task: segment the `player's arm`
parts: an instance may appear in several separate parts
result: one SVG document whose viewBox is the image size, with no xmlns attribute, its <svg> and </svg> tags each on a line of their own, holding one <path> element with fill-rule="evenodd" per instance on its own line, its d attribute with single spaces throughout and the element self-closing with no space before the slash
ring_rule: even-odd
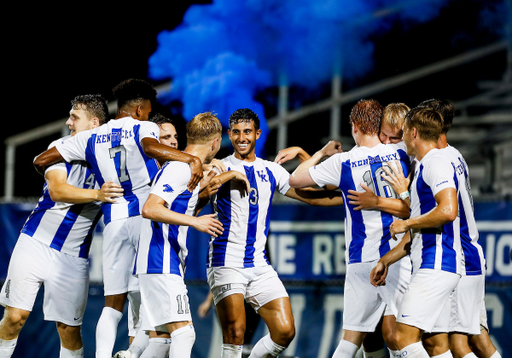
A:
<svg viewBox="0 0 512 358">
<path fill-rule="evenodd" d="M 409 184 L 410 186 L 411 177 L 414 173 L 414 169 L 412 167 L 408 177 L 405 177 L 401 166 L 400 161 L 394 161 L 394 169 L 392 172 L 387 166 L 383 166 L 383 169 L 386 174 L 383 173 L 382 176 L 391 186 L 395 192 L 400 196 L 402 201 L 410 208 Z"/>
<path fill-rule="evenodd" d="M 437 206 L 427 213 L 405 220 L 395 220 L 390 226 L 390 232 L 394 239 L 397 240 L 395 234 L 405 232 L 411 229 L 434 228 L 439 227 L 447 223 L 455 220 L 458 214 L 458 205 L 456 188 L 448 187 L 443 189 L 434 196 Z"/>
<path fill-rule="evenodd" d="M 199 158 L 162 144 L 158 142 L 155 138 L 146 137 L 141 140 L 142 148 L 145 154 L 159 162 L 172 161 L 177 161 L 189 164 L 192 172 L 191 178 L 188 187 L 190 191 L 193 191 L 203 176 L 202 162 Z"/>
<path fill-rule="evenodd" d="M 304 188 L 300 189 L 290 188 L 285 195 L 291 198 L 296 199 L 311 205 L 322 206 L 334 206 L 343 205 L 343 199 L 342 195 L 340 191 L 328 190 L 319 190 L 311 188 Z"/>
<path fill-rule="evenodd" d="M 320 150 L 316 152 L 313 156 L 301 163 L 297 168 L 292 174 L 289 180 L 290 186 L 294 188 L 302 188 L 306 187 L 315 186 L 316 184 L 309 173 L 309 169 L 317 164 L 325 157 L 329 157 L 336 153 L 341 153 L 342 151 L 341 143 L 335 141 L 331 141 Z"/>
<path fill-rule="evenodd" d="M 389 266 L 393 264 L 409 254 L 411 246 L 411 238 L 410 231 L 407 231 L 399 243 L 378 261 L 377 265 L 373 268 L 370 274 L 370 283 L 376 287 L 385 284 L 385 279 L 386 279 Z"/>
<path fill-rule="evenodd" d="M 101 189 L 81 189 L 67 183 L 67 174 L 65 171 L 56 169 L 48 171 L 45 175 L 45 178 L 48 185 L 48 189 L 51 199 L 55 202 L 64 202 L 74 204 L 86 203 L 96 201 L 115 203 L 115 198 L 123 196 L 124 191 L 121 186 L 112 182 L 104 183 Z"/>
<path fill-rule="evenodd" d="M 33 164 L 35 168 L 38 173 L 44 176 L 45 171 L 47 167 L 51 165 L 64 160 L 62 156 L 56 147 L 52 147 L 39 155 L 35 158 Z"/>
<path fill-rule="evenodd" d="M 287 148 L 284 149 L 279 151 L 274 161 L 275 162 L 279 164 L 282 164 L 297 157 L 298 157 L 299 160 L 301 164 L 302 163 L 312 157 L 305 151 L 300 147 L 296 146 Z"/>
<path fill-rule="evenodd" d="M 354 210 L 376 210 L 383 211 L 401 218 L 409 218 L 410 214 L 409 209 L 409 205 L 404 201 L 400 199 L 378 197 L 365 183 L 360 183 L 365 192 L 361 193 L 353 190 L 348 190 L 349 195 L 347 195 L 350 204 L 355 206 Z"/>
<path fill-rule="evenodd" d="M 165 200 L 154 194 L 150 194 L 142 210 L 142 216 L 153 221 L 174 225 L 190 226 L 199 231 L 204 232 L 215 237 L 222 234 L 223 230 L 221 222 L 215 218 L 215 214 L 204 215 L 198 217 L 175 212 L 165 207 Z"/>
</svg>

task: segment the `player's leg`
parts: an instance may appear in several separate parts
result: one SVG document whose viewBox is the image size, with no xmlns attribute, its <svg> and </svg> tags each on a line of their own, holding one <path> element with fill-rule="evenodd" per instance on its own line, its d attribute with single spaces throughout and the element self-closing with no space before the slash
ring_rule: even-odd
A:
<svg viewBox="0 0 512 358">
<path fill-rule="evenodd" d="M 448 337 L 448 333 L 444 332 L 440 333 L 425 333 L 422 339 L 423 345 L 428 354 L 432 357 L 445 357 L 445 354 L 449 353 L 448 357 L 451 357 L 449 342 Z"/>
<path fill-rule="evenodd" d="M 83 344 L 81 336 L 81 326 L 70 326 L 65 324 L 61 322 L 57 322 L 56 324 L 61 343 L 60 352 L 60 358 L 76 358 L 84 356 Z"/>
<path fill-rule="evenodd" d="M 12 356 L 17 343 L 18 336 L 30 313 L 30 311 L 14 308 L 9 306 L 5 306 L 4 315 L 0 323 L 0 358 L 8 358 Z"/>
<path fill-rule="evenodd" d="M 397 343 L 397 347 L 400 351 L 401 356 L 406 356 L 410 358 L 429 358 L 429 354 L 427 352 L 423 347 L 421 340 L 422 334 L 423 332 L 419 328 L 412 326 L 399 322 L 397 322 L 395 326 L 395 339 Z"/>
<path fill-rule="evenodd" d="M 147 347 L 139 358 L 165 357 L 169 354 L 170 344 L 171 346 L 171 341 L 170 336 L 168 332 L 163 332 L 149 331 L 149 342 Z M 126 356 L 131 358 L 131 355 Z"/>
<path fill-rule="evenodd" d="M 480 335 L 474 335 L 470 336 L 469 343 L 472 350 L 479 358 L 501 358 L 501 356 L 492 342 L 489 336 L 488 332 L 486 328 L 488 326 L 482 326 Z"/>
<path fill-rule="evenodd" d="M 167 328 L 171 334 L 171 344 L 169 352 L 169 357 L 177 357 L 190 358 L 191 353 L 196 337 L 194 328 L 191 320 L 189 321 L 175 322 L 167 324 Z"/>
<path fill-rule="evenodd" d="M 386 357 L 386 351 L 384 347 L 384 342 L 382 332 L 382 319 L 381 319 L 374 332 L 368 332 L 363 342 L 363 354 L 365 358 L 382 358 Z M 392 327 L 394 329 L 394 322 Z"/>
</svg>

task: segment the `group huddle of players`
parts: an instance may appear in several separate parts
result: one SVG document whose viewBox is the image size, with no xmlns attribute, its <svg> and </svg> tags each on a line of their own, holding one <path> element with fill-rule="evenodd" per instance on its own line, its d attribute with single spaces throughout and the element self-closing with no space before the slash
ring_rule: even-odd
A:
<svg viewBox="0 0 512 358">
<path fill-rule="evenodd" d="M 179 152 L 176 129 L 171 120 L 153 112 L 157 92 L 145 80 L 129 79 L 113 88 L 118 107 L 115 119 L 109 120 L 106 102 L 100 95 L 85 95 L 74 98 L 67 123 L 72 133 L 56 141 L 33 161 L 36 170 L 46 178 L 41 198 L 22 229 L 11 258 L 7 277 L 0 293 L 0 304 L 6 307 L 0 326 L 0 358 L 12 356 L 19 334 L 32 309 L 40 285 L 45 285 L 43 308 L 45 320 L 55 321 L 61 342 L 60 357 L 84 357 L 84 350 L 80 330 L 86 305 L 89 281 L 88 256 L 94 229 L 102 215 L 104 221 L 102 258 L 105 304 L 96 328 L 96 358 L 111 358 L 122 314 L 127 298 L 129 302 L 131 346 L 114 357 L 189 357 L 196 338 L 184 277 L 188 253 L 187 234 L 189 226 L 209 235 L 207 279 L 223 334 L 221 358 L 242 357 L 246 321 L 244 302 L 249 303 L 267 325 L 269 333 L 255 344 L 248 357 L 278 357 L 295 337 L 295 327 L 291 305 L 286 289 L 269 262 L 265 247 L 269 229 L 271 202 L 276 189 L 284 195 L 312 205 L 344 206 L 347 269 L 344 293 L 343 332 L 333 357 L 354 357 L 362 344 L 366 357 L 500 357 L 488 337 L 484 303 L 485 263 L 474 218 L 468 168 L 461 154 L 445 139 L 455 113 L 450 101 L 428 100 L 411 109 L 400 102 L 384 107 L 375 100 L 360 100 L 351 110 L 350 121 L 356 146 L 344 153 L 339 142 L 332 141 L 312 156 L 297 146 L 281 150 L 273 162 L 256 157 L 255 146 L 261 132 L 258 116 L 248 108 L 237 109 L 230 115 L 228 133 L 235 153 L 220 160 L 214 158 L 221 146 L 223 129 L 214 112 L 199 113 L 186 124 L 186 148 Z M 291 175 L 280 164 L 297 157 L 302 162 Z M 200 210 L 211 201 L 215 214 L 200 215 Z M 387 350 L 376 335 L 381 331 Z"/>
</svg>

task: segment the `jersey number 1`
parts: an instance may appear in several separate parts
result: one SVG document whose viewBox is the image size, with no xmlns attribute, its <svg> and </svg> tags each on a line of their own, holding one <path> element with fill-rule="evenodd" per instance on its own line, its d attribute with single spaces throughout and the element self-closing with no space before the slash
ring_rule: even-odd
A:
<svg viewBox="0 0 512 358">
<path fill-rule="evenodd" d="M 121 145 L 116 147 L 110 148 L 109 149 L 110 158 L 115 159 L 119 154 L 119 159 L 116 163 L 116 167 L 118 169 L 119 173 L 119 179 L 120 183 L 125 182 L 130 180 L 130 178 L 127 172 L 126 167 L 126 151 L 125 146 Z M 117 163 L 120 163 L 118 167 Z"/>
<path fill-rule="evenodd" d="M 377 195 L 384 198 L 399 198 L 395 192 L 391 186 L 386 180 L 382 178 L 382 173 L 386 174 L 383 169 L 383 167 L 379 167 L 374 171 L 373 176 L 370 170 L 366 171 L 363 175 L 363 180 L 368 187 Z M 393 172 L 390 166 L 386 167 L 392 172 Z M 376 182 L 374 184 L 374 177 Z"/>
</svg>

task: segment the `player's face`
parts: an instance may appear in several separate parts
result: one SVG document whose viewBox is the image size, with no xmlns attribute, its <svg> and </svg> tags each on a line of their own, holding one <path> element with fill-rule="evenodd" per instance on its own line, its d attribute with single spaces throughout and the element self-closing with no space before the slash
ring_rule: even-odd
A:
<svg viewBox="0 0 512 358">
<path fill-rule="evenodd" d="M 159 124 L 160 130 L 160 138 L 159 136 L 160 143 L 169 146 L 169 147 L 177 149 L 178 145 L 178 135 L 174 126 L 170 123 L 161 123 L 163 124 Z"/>
<path fill-rule="evenodd" d="M 66 122 L 70 130 L 70 135 L 73 136 L 77 133 L 86 130 L 92 129 L 96 127 L 93 115 L 88 112 L 89 111 L 78 109 L 71 109 L 69 118 Z"/>
<path fill-rule="evenodd" d="M 387 123 L 382 123 L 380 131 L 379 136 L 380 141 L 385 144 L 394 144 L 398 143 L 402 141 L 402 130 L 398 128 L 394 128 Z"/>
<path fill-rule="evenodd" d="M 251 160 L 255 159 L 255 153 L 254 149 L 256 144 L 256 141 L 259 137 L 261 133 L 260 129 L 256 130 L 252 120 L 248 122 L 240 122 L 232 126 L 228 132 L 229 137 L 233 145 L 235 152 L 235 157 L 242 160 L 247 159 Z"/>
</svg>

